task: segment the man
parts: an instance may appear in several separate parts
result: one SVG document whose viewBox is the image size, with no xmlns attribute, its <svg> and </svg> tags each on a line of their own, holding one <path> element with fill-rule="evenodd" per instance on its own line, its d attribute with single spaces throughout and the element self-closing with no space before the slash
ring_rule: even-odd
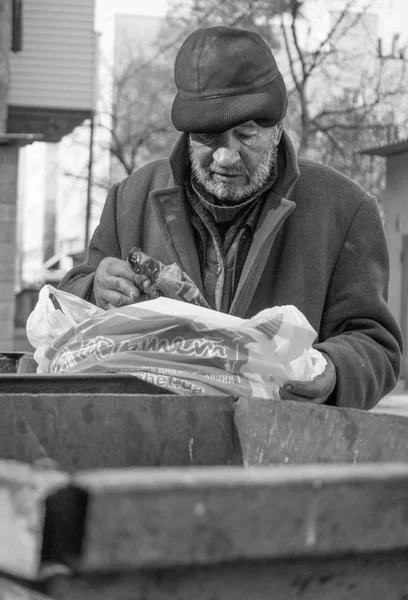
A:
<svg viewBox="0 0 408 600">
<path fill-rule="evenodd" d="M 292 144 L 282 125 L 288 103 L 285 85 L 270 49 L 258 34 L 234 28 L 216 27 L 194 31 L 181 46 L 175 62 L 175 81 L 178 91 L 172 107 L 172 120 L 177 130 L 183 132 L 169 159 L 148 164 L 111 189 L 100 222 L 91 241 L 87 261 L 68 272 L 60 287 L 106 308 L 134 303 L 144 298 L 148 280 L 134 273 L 125 259 L 133 245 L 166 264 L 177 262 L 194 281 L 214 309 L 246 318 L 274 305 L 294 304 L 302 311 L 319 334 L 315 347 L 324 353 L 328 366 L 323 374 L 311 382 L 288 381 L 280 390 L 281 398 L 369 409 L 395 386 L 399 373 L 402 342 L 399 330 L 386 305 L 388 278 L 388 254 L 377 205 L 359 186 L 329 167 L 296 158 Z"/>
</svg>

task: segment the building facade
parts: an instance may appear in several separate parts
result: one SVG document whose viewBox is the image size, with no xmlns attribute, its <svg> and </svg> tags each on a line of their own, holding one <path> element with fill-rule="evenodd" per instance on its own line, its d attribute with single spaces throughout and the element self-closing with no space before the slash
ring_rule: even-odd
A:
<svg viewBox="0 0 408 600">
<path fill-rule="evenodd" d="M 382 157 L 386 160 L 386 186 L 383 198 L 384 226 L 388 244 L 390 260 L 389 304 L 391 312 L 401 327 L 406 346 L 408 342 L 408 137 L 386 145 L 363 151 L 367 154 Z M 403 364 L 403 377 L 408 378 L 408 353 L 406 349 Z"/>
<path fill-rule="evenodd" d="M 4 350 L 12 350 L 14 345 L 15 293 L 19 288 L 21 269 L 22 245 L 27 233 L 34 243 L 41 244 L 49 252 L 52 237 L 49 232 L 56 220 L 56 194 L 53 176 L 55 157 L 52 148 L 68 133 L 94 113 L 94 106 L 97 47 L 94 29 L 94 0 L 0 0 L 0 247 L 2 258 L 0 269 L 0 347 Z M 20 155 L 30 150 L 32 142 L 45 142 L 50 145 L 50 151 L 46 156 L 44 173 L 37 154 L 32 163 L 38 162 L 28 177 L 24 177 L 24 166 L 28 160 L 20 160 Z M 46 197 L 43 227 L 39 226 L 38 216 L 44 212 L 38 203 L 40 196 Z M 31 215 L 25 232 L 22 222 L 22 214 L 26 211 Z"/>
</svg>

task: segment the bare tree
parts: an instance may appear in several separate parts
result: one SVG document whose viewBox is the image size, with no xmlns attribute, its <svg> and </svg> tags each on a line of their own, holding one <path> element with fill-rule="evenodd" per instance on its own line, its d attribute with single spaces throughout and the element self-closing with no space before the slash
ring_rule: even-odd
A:
<svg viewBox="0 0 408 600">
<path fill-rule="evenodd" d="M 271 19 L 285 10 L 287 0 L 228 0 L 221 2 L 217 0 L 193 0 L 187 13 L 184 5 L 176 0 L 170 0 L 170 7 L 168 19 L 172 26 L 182 24 L 183 34 L 200 27 L 220 25 L 238 27 L 257 31 L 273 48 L 279 43 L 270 27 Z"/>
<path fill-rule="evenodd" d="M 288 69 L 287 79 L 292 111 L 291 127 L 298 132 L 299 155 L 323 160 L 338 168 L 375 192 L 380 188 L 384 170 L 380 162 L 376 161 L 374 173 L 370 168 L 369 159 L 360 155 L 357 150 L 381 143 L 398 120 L 402 102 L 407 107 L 408 91 L 406 80 L 406 64 L 403 53 L 393 56 L 393 61 L 379 54 L 374 21 L 370 9 L 375 2 L 368 0 L 364 6 L 354 0 L 344 0 L 343 10 L 330 14 L 331 21 L 325 33 L 317 42 L 311 43 L 313 28 L 307 17 L 307 0 L 289 0 L 287 10 L 280 17 L 280 26 L 284 55 Z"/>
<path fill-rule="evenodd" d="M 114 81 L 110 130 L 111 138 L 109 149 L 112 158 L 121 168 L 124 175 L 128 175 L 144 163 L 167 155 L 175 139 L 175 133 L 170 118 L 169 109 L 174 92 L 171 76 L 171 72 L 165 62 L 159 59 L 147 66 L 143 64 L 143 58 L 130 57 L 129 60 L 115 76 Z"/>
<path fill-rule="evenodd" d="M 147 162 L 167 156 L 178 135 L 171 124 L 170 111 L 171 101 L 174 95 L 172 72 L 164 51 L 158 53 L 156 57 L 147 58 L 142 54 L 134 53 L 129 50 L 128 54 L 122 55 L 122 60 L 110 72 L 110 84 L 102 89 L 99 101 L 99 109 L 95 117 L 95 130 L 94 155 L 95 166 L 93 180 L 93 186 L 108 190 L 113 183 L 122 179 Z M 74 172 L 65 173 L 76 179 L 88 179 L 88 166 L 84 163 L 82 167 Z M 89 144 L 88 136 L 83 134 L 82 130 L 76 134 L 76 143 L 81 147 Z M 104 168 L 98 168 L 98 163 L 103 161 L 105 156 Z"/>
</svg>

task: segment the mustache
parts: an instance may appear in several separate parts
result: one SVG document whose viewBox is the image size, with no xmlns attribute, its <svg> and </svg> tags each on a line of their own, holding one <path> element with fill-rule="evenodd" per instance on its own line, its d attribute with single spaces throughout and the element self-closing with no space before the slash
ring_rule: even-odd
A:
<svg viewBox="0 0 408 600">
<path fill-rule="evenodd" d="M 235 167 L 229 168 L 221 167 L 215 163 L 211 163 L 208 168 L 208 171 L 211 173 L 227 176 L 247 175 L 247 170 L 244 168 L 233 168 Z"/>
</svg>

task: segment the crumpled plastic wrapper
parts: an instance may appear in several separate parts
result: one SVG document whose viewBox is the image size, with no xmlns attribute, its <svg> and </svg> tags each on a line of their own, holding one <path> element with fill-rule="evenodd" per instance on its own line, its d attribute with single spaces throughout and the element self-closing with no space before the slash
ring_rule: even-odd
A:
<svg viewBox="0 0 408 600">
<path fill-rule="evenodd" d="M 152 285 L 144 292 L 152 299 L 164 296 L 173 299 L 178 300 L 205 307 L 210 308 L 208 303 L 196 285 L 186 273 L 175 263 L 166 265 L 144 253 L 141 249 L 135 247 L 130 250 L 128 257 L 128 261 L 136 274 L 143 275 L 149 279 Z"/>
</svg>

